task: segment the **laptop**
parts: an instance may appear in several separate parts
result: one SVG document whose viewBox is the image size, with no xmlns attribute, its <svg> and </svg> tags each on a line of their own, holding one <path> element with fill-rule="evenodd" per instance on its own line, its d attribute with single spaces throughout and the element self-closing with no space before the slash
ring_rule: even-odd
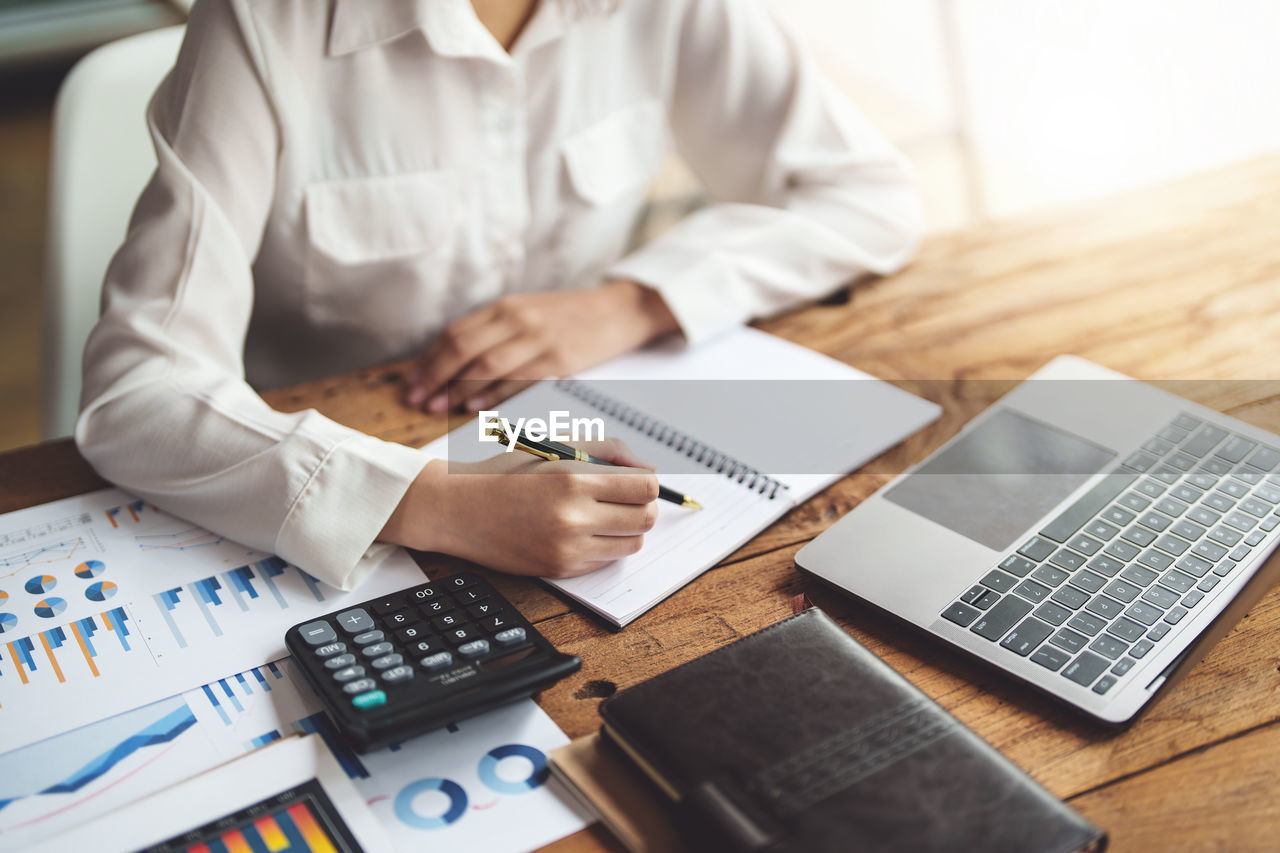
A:
<svg viewBox="0 0 1280 853">
<path fill-rule="evenodd" d="M 797 566 L 1108 724 L 1128 724 L 1160 689 L 1191 666 L 1243 611 L 1238 605 L 1280 538 L 1280 437 L 1079 358 L 1062 355 L 1020 384 L 930 456 L 900 475 L 803 548 L 796 557 Z"/>
</svg>

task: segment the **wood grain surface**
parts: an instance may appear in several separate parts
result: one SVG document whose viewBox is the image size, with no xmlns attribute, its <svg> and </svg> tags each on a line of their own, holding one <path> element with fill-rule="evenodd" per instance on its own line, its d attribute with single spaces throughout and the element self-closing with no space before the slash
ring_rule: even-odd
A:
<svg viewBox="0 0 1280 853">
<path fill-rule="evenodd" d="M 1280 847 L 1280 591 L 1265 588 L 1280 569 L 1278 558 L 1252 592 L 1257 600 L 1184 680 L 1165 692 L 1136 724 L 1122 731 L 1103 728 L 797 571 L 792 558 L 802 545 L 1052 357 L 1071 352 L 1265 428 L 1280 430 L 1280 156 L 1181 182 L 1040 216 L 932 238 L 910 269 L 888 279 L 862 283 L 841 297 L 760 324 L 761 328 L 819 350 L 943 405 L 940 420 L 799 507 L 711 570 L 621 631 L 613 631 L 535 581 L 491 574 L 496 584 L 555 644 L 585 660 L 581 672 L 542 693 L 537 700 L 572 738 L 596 729 L 600 699 L 789 615 L 791 596 L 803 593 L 842 622 L 853 635 L 1044 784 L 1113 834 L 1112 850 L 1262 850 Z M 271 404 L 288 411 L 310 408 L 384 438 L 418 447 L 448 429 L 446 418 L 412 412 L 399 403 L 404 363 L 351 373 L 266 395 Z M 73 494 L 101 485 L 67 441 L 0 455 L 0 512 Z M 616 843 L 597 826 L 553 845 L 556 851 L 617 850 Z M 419 553 L 418 560 L 432 576 L 456 569 L 461 561 Z"/>
</svg>

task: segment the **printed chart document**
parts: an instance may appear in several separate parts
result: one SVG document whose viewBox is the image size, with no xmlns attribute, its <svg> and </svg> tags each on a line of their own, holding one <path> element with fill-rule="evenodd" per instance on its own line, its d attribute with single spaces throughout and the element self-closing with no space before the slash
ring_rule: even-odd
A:
<svg viewBox="0 0 1280 853">
<path fill-rule="evenodd" d="M 599 421 L 606 437 L 621 439 L 656 468 L 661 483 L 697 500 L 704 508 L 698 511 L 659 501 L 660 518 L 639 553 L 577 578 L 547 581 L 618 627 L 627 624 L 716 563 L 794 507 L 937 418 L 940 407 L 826 356 L 751 328 L 734 329 L 694 348 L 659 347 L 627 355 L 568 380 L 540 383 L 494 408 L 510 425 L 533 416 L 547 421 L 551 412 L 567 412 L 567 421 Z M 473 420 L 425 448 L 452 461 L 473 461 L 502 451 L 502 446 L 480 441 L 478 422 Z"/>
<path fill-rule="evenodd" d="M 0 756 L 0 850 L 19 850 L 111 814 L 144 797 L 293 734 L 317 735 L 371 810 L 396 850 L 412 853 L 423 850 L 481 850 L 493 853 L 514 853 L 539 847 L 584 827 L 590 821 L 547 785 L 549 753 L 569 740 L 534 702 L 525 700 L 392 747 L 359 756 L 346 746 L 289 658 L 247 670 Z M 93 849 L 105 851 L 122 848 L 103 843 Z"/>
<path fill-rule="evenodd" d="M 398 549 L 352 593 L 326 585 L 277 557 L 258 552 L 185 522 L 113 488 L 0 515 L 0 753 L 177 693 L 286 654 L 282 637 L 287 627 L 341 607 L 421 582 L 424 575 L 406 552 Z"/>
</svg>

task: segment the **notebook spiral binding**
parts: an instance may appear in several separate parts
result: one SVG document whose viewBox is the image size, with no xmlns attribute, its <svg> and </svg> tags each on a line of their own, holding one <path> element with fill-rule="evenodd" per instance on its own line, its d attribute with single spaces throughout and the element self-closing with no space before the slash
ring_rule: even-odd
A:
<svg viewBox="0 0 1280 853">
<path fill-rule="evenodd" d="M 701 442 L 665 423 L 606 395 L 577 380 L 561 379 L 555 381 L 556 387 L 595 409 L 687 457 L 710 470 L 727 477 L 772 500 L 790 489 L 787 485 Z"/>
</svg>

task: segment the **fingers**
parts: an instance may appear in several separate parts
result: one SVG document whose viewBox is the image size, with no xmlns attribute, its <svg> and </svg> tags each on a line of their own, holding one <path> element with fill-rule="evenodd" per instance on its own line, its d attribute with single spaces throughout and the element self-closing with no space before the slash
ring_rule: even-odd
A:
<svg viewBox="0 0 1280 853">
<path fill-rule="evenodd" d="M 629 536 L 595 536 L 592 540 L 590 557 L 595 560 L 615 560 L 638 553 L 642 548 L 644 539 L 643 535 L 633 535 Z"/>
<path fill-rule="evenodd" d="M 473 411 L 487 408 L 489 403 L 503 399 L 514 391 L 502 396 L 504 380 L 514 380 L 526 384 L 530 381 L 543 378 L 545 374 L 539 375 L 537 360 L 544 348 L 542 342 L 534 337 L 517 335 L 479 354 L 448 384 L 449 409 L 461 407 Z"/>
<path fill-rule="evenodd" d="M 426 403 L 427 410 L 435 412 L 445 411 L 448 406 L 447 396 L 442 392 L 449 380 L 453 379 L 479 355 L 513 337 L 516 331 L 506 323 L 493 321 L 492 309 L 483 309 L 450 325 L 425 353 L 406 393 L 407 403 L 416 406 Z"/>
<path fill-rule="evenodd" d="M 621 537 L 642 535 L 652 529 L 658 519 L 658 508 L 656 502 L 638 505 L 628 504 L 598 503 L 594 511 L 596 518 L 593 526 L 595 535 Z"/>
<path fill-rule="evenodd" d="M 657 499 L 659 491 L 659 484 L 656 476 L 645 469 L 635 468 L 619 469 L 616 473 L 602 474 L 594 473 L 582 475 L 589 495 L 599 502 L 614 503 L 630 505 L 643 505 L 651 503 Z M 600 466 L 595 466 L 596 471 L 600 471 Z"/>
</svg>

